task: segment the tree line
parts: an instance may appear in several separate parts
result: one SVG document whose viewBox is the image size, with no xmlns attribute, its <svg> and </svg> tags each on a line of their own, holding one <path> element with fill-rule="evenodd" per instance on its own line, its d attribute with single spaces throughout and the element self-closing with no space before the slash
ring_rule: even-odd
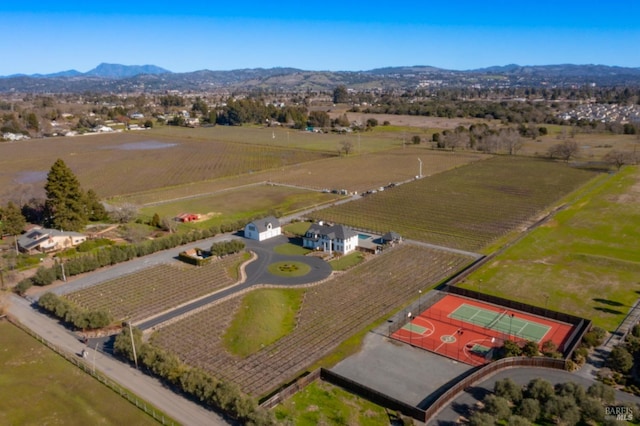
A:
<svg viewBox="0 0 640 426">
<path fill-rule="evenodd" d="M 555 386 L 543 379 L 537 378 L 530 381 L 525 387 L 515 383 L 510 377 L 496 381 L 492 392 L 483 398 L 481 408 L 475 409 L 469 417 L 469 425 L 474 426 L 501 424 L 520 426 L 539 424 L 561 424 L 565 425 L 588 424 L 617 424 L 615 420 L 606 418 L 605 405 L 615 405 L 615 396 L 614 389 L 602 383 L 596 382 L 589 386 L 586 390 L 580 385 L 572 382 L 562 383 Z M 637 411 L 638 407 L 632 404 L 625 404 L 629 411 Z"/>
<path fill-rule="evenodd" d="M 142 332 L 136 328 L 124 327 L 115 340 L 114 347 L 115 354 L 129 361 L 139 364 L 148 372 L 161 378 L 172 387 L 176 387 L 206 406 L 219 410 L 228 415 L 242 424 L 260 426 L 277 424 L 273 415 L 270 411 L 259 406 L 253 398 L 241 392 L 239 388 L 233 384 L 219 379 L 198 368 L 187 365 L 181 362 L 177 356 L 142 340 Z"/>
<path fill-rule="evenodd" d="M 215 236 L 211 229 L 195 229 L 187 233 L 181 234 L 172 234 L 151 240 L 146 240 L 133 244 L 112 245 L 101 247 L 87 253 L 82 253 L 61 261 L 50 267 L 39 267 L 34 277 L 22 279 L 15 288 L 18 293 L 23 294 L 32 286 L 46 286 L 57 280 L 93 271 L 99 268 L 116 264 L 182 245 Z"/>
<path fill-rule="evenodd" d="M 47 292 L 40 297 L 38 301 L 38 306 L 59 318 L 65 322 L 72 325 L 78 329 L 86 330 L 87 329 L 96 329 L 103 328 L 111 324 L 113 319 L 109 312 L 102 310 L 91 311 L 79 307 L 67 299 L 60 297 L 51 292 Z"/>
</svg>

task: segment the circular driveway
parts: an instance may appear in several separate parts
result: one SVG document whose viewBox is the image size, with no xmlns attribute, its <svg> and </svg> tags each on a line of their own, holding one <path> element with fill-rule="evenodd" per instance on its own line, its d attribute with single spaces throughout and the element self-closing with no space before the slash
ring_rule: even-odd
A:
<svg viewBox="0 0 640 426">
<path fill-rule="evenodd" d="M 245 266 L 246 280 L 245 285 L 249 286 L 261 284 L 265 284 L 289 286 L 304 285 L 320 281 L 325 279 L 331 275 L 332 269 L 328 263 L 316 256 L 288 255 L 277 254 L 274 250 L 275 247 L 289 242 L 288 238 L 282 235 L 265 241 L 259 242 L 254 240 L 244 239 L 246 247 L 257 255 L 257 258 Z M 281 262 L 291 262 L 293 261 L 303 263 L 309 266 L 312 269 L 306 275 L 295 277 L 287 277 L 274 275 L 268 271 L 268 266 L 274 263 Z"/>
</svg>

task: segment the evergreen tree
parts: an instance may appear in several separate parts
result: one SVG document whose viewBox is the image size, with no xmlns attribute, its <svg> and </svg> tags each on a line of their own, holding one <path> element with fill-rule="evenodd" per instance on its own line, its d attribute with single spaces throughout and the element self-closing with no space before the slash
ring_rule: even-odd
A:
<svg viewBox="0 0 640 426">
<path fill-rule="evenodd" d="M 105 221 L 109 219 L 108 214 L 104 206 L 99 200 L 97 195 L 93 189 L 89 189 L 86 194 L 85 200 L 88 219 L 92 221 Z"/>
<path fill-rule="evenodd" d="M 76 177 L 73 173 L 61 159 L 58 159 L 52 167 L 47 177 L 47 182 L 45 186 L 47 197 L 45 204 L 45 212 L 46 220 L 49 226 L 67 231 L 81 231 L 86 224 L 88 217 L 85 202 L 85 196 Z"/>
<path fill-rule="evenodd" d="M 14 236 L 14 242 L 16 253 L 18 252 L 17 236 L 21 234 L 26 223 L 26 221 L 19 208 L 11 202 L 9 202 L 5 209 L 0 209 L 0 237 L 5 234 L 12 235 Z"/>
</svg>

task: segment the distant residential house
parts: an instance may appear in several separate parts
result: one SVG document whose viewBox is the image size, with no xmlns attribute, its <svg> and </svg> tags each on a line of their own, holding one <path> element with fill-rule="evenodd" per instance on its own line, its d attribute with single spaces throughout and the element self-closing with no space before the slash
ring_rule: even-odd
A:
<svg viewBox="0 0 640 426">
<path fill-rule="evenodd" d="M 59 230 L 43 228 L 38 227 L 30 230 L 19 237 L 18 244 L 20 251 L 30 254 L 55 251 L 73 247 L 87 240 L 87 236 L 83 234 L 75 232 L 67 232 Z"/>
<path fill-rule="evenodd" d="M 321 249 L 329 253 L 336 252 L 343 254 L 349 253 L 355 250 L 358 246 L 358 234 L 352 229 L 343 225 L 337 225 L 329 226 L 320 222 L 311 225 L 303 237 L 303 247 L 317 250 Z"/>
<path fill-rule="evenodd" d="M 281 226 L 279 220 L 271 215 L 262 219 L 256 220 L 247 224 L 244 230 L 244 237 L 251 239 L 261 241 L 280 235 L 281 235 Z"/>
</svg>

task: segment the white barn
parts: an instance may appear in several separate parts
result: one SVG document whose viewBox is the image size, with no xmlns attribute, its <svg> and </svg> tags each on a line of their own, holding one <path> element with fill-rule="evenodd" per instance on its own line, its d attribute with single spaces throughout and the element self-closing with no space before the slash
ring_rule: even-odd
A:
<svg viewBox="0 0 640 426">
<path fill-rule="evenodd" d="M 251 222 L 244 227 L 244 237 L 251 239 L 261 241 L 277 236 L 281 235 L 281 226 L 279 220 L 272 216 L 268 216 L 268 217 Z"/>
</svg>

